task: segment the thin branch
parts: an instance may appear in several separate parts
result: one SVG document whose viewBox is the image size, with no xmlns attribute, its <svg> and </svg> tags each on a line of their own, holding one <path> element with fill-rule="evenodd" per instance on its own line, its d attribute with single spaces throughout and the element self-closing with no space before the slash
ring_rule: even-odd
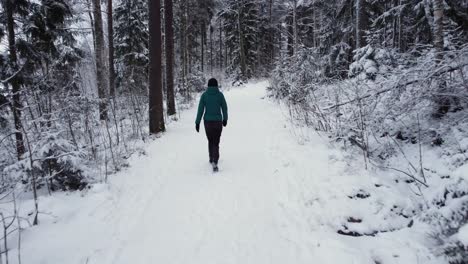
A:
<svg viewBox="0 0 468 264">
<path fill-rule="evenodd" d="M 398 84 L 389 88 L 383 89 L 374 93 L 372 93 L 359 97 L 331 106 L 323 108 L 325 111 L 333 109 L 342 106 L 371 97 L 377 96 L 383 93 L 385 93 L 395 89 L 405 87 L 412 84 L 417 83 L 423 81 L 420 79 L 415 79 L 402 84 Z M 446 65 L 447 69 L 433 72 L 433 73 L 426 77 L 426 80 L 435 77 L 439 76 L 443 74 L 455 71 L 460 69 L 466 66 L 468 66 L 468 63 L 455 67 L 447 66 Z"/>
</svg>

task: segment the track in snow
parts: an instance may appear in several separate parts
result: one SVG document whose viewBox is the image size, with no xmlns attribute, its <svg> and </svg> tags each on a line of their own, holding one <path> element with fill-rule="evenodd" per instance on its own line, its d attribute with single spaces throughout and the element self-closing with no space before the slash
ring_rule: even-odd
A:
<svg viewBox="0 0 468 264">
<path fill-rule="evenodd" d="M 130 200 L 137 195 L 135 206 L 141 206 L 145 209 L 135 209 L 133 226 L 121 234 L 119 246 L 113 249 L 108 263 L 205 263 L 298 263 L 309 263 L 312 259 L 308 253 L 306 241 L 292 241 L 297 234 L 308 232 L 305 225 L 295 225 L 290 234 L 291 224 L 282 207 L 280 199 L 284 198 L 285 192 L 282 170 L 290 176 L 297 171 L 287 169 L 297 161 L 297 143 L 285 126 L 286 123 L 278 106 L 264 99 L 266 82 L 226 92 L 230 115 L 229 125 L 223 131 L 221 146 L 220 172 L 216 174 L 210 172 L 211 168 L 208 163 L 207 144 L 203 128 L 198 135 L 194 129 L 195 109 L 185 113 L 179 123 L 169 129 L 162 139 L 152 145 L 149 151 L 150 161 L 133 176 L 141 182 L 128 195 Z M 327 157 L 325 152 L 311 163 L 309 159 L 307 164 L 300 164 L 302 170 L 308 170 L 304 165 L 312 166 L 316 162 L 323 161 L 326 165 Z M 294 154 L 294 161 L 287 158 Z"/>
<path fill-rule="evenodd" d="M 362 217 L 368 222 L 355 226 L 364 230 L 387 225 L 384 198 L 404 202 L 404 198 L 393 189 L 374 191 L 373 199 L 353 200 L 347 197 L 361 188 L 372 190 L 376 179 L 370 171 L 350 171 L 343 161 L 338 162 L 339 150 L 331 149 L 316 135 L 308 135 L 304 144 L 298 144 L 284 112 L 277 104 L 265 99 L 266 81 L 237 88 L 225 93 L 230 113 L 229 125 L 222 134 L 220 172 L 214 175 L 208 162 L 207 143 L 203 129 L 199 134 L 195 132 L 195 109 L 183 112 L 179 122 L 172 124 L 161 139 L 149 143 L 146 156 L 133 156 L 130 169 L 112 176 L 109 184 L 96 185 L 82 198 L 79 193 L 62 193 L 41 197 L 39 204 L 41 212 L 40 226 L 23 230 L 21 249 L 22 263 L 49 264 L 253 264 L 306 264 L 314 263 L 331 264 L 352 263 L 359 264 L 444 263 L 432 257 L 423 241 L 427 235 L 424 229 L 404 228 L 398 231 L 379 234 L 374 237 L 350 237 L 336 234 L 350 216 Z M 17 256 L 16 244 L 10 241 L 10 256 Z M 22 211 L 31 210 L 32 202 L 25 201 Z M 15 257 L 11 257 L 11 264 L 17 263 Z"/>
<path fill-rule="evenodd" d="M 163 136 L 148 146 L 148 156 L 134 157 L 130 169 L 112 177 L 111 183 L 87 197 L 82 201 L 71 201 L 80 207 L 72 207 L 68 217 L 48 226 L 44 224 L 29 237 L 22 250 L 24 256 L 35 263 L 142 264 L 146 263 L 179 264 L 217 264 L 310 263 L 314 260 L 312 248 L 317 246 L 301 209 L 295 204 L 304 204 L 297 190 L 313 184 L 295 181 L 295 176 L 327 173 L 327 148 L 321 142 L 311 151 L 309 147 L 300 146 L 288 127 L 288 123 L 278 105 L 265 98 L 266 81 L 225 92 L 229 108 L 230 120 L 222 135 L 221 142 L 220 173 L 213 174 L 209 165 L 207 141 L 203 128 L 196 134 L 194 122 L 196 108 L 183 112 L 179 122 L 171 125 Z M 50 242 L 39 247 L 44 237 L 48 237 Z"/>
</svg>

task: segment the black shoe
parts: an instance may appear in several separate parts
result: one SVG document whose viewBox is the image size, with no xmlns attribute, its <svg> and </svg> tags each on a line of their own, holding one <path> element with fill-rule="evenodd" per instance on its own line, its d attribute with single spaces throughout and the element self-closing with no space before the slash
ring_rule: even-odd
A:
<svg viewBox="0 0 468 264">
<path fill-rule="evenodd" d="M 218 172 L 219 170 L 217 163 L 218 162 L 211 162 L 211 164 L 213 168 L 213 172 Z"/>
</svg>

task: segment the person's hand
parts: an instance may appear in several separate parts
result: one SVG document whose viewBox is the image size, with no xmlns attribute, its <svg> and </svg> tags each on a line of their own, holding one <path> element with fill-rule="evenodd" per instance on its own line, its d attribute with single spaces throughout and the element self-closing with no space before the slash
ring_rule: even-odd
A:
<svg viewBox="0 0 468 264">
<path fill-rule="evenodd" d="M 200 126 L 200 124 L 196 124 L 196 131 L 199 132 Z"/>
<path fill-rule="evenodd" d="M 223 126 L 226 127 L 227 125 L 227 120 L 223 120 Z"/>
</svg>

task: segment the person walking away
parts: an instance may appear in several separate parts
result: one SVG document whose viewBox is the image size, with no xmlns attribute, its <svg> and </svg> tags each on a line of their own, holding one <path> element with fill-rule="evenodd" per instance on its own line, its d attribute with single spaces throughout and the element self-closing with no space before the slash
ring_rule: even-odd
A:
<svg viewBox="0 0 468 264">
<path fill-rule="evenodd" d="M 218 171 L 219 151 L 219 145 L 223 127 L 227 127 L 228 115 L 228 110 L 226 101 L 223 93 L 219 91 L 218 83 L 216 79 L 213 78 L 209 80 L 207 90 L 202 95 L 199 102 L 198 110 L 196 120 L 196 131 L 199 132 L 201 121 L 203 117 L 205 130 L 208 141 L 209 157 L 209 161 L 213 168 L 214 173 Z"/>
</svg>

